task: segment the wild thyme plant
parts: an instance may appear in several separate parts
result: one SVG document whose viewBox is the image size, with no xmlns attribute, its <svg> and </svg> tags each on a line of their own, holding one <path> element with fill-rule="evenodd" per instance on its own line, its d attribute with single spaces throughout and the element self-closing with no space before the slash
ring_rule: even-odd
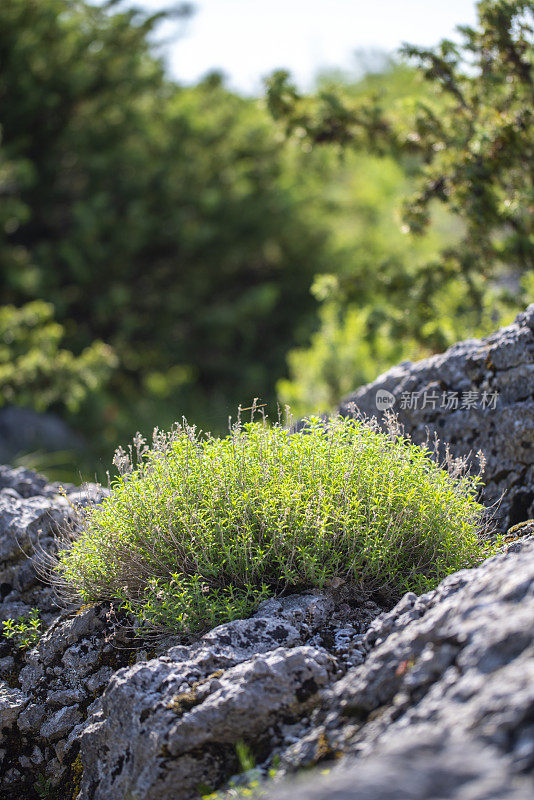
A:
<svg viewBox="0 0 534 800">
<path fill-rule="evenodd" d="M 184 422 L 166 435 L 156 430 L 151 449 L 139 435 L 129 453 L 119 450 L 114 461 L 120 472 L 112 482 L 110 497 L 86 513 L 81 534 L 67 542 L 55 570 L 64 587 L 83 602 L 113 600 L 132 612 L 146 629 L 192 633 L 253 612 L 261 600 L 270 596 L 313 587 L 321 589 L 343 581 L 365 591 L 379 589 L 397 596 L 408 590 L 420 592 L 435 586 L 447 573 L 477 564 L 491 549 L 483 538 L 483 508 L 475 501 L 481 478 L 438 466 L 428 449 L 410 443 L 396 429 L 384 434 L 367 422 L 336 417 L 325 422 L 313 417 L 305 431 L 292 433 L 281 425 L 263 421 L 236 424 L 224 439 L 199 434 Z"/>
</svg>

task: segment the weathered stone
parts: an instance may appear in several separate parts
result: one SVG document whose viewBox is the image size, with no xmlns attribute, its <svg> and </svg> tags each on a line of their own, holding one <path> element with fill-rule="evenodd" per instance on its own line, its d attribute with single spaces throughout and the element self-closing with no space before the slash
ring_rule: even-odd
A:
<svg viewBox="0 0 534 800">
<path fill-rule="evenodd" d="M 87 691 L 93 694 L 97 692 L 105 686 L 109 681 L 113 673 L 112 667 L 101 667 L 92 675 L 86 679 L 85 684 Z"/>
<path fill-rule="evenodd" d="M 16 688 L 11 688 L 5 681 L 0 681 L 0 742 L 3 741 L 3 732 L 11 729 L 20 714 L 29 702 L 29 699 L 23 692 Z"/>
<path fill-rule="evenodd" d="M 26 499 L 13 497 L 4 493 L 0 498 L 0 563 L 15 559 L 20 561 L 21 551 L 30 553 L 32 548 L 37 546 L 39 536 L 43 537 L 55 527 L 65 522 L 69 515 L 69 507 L 62 497 L 53 502 L 49 498 L 38 496 L 31 497 Z"/>
<path fill-rule="evenodd" d="M 489 748 L 482 747 L 471 742 L 451 742 L 434 735 L 424 740 L 409 734 L 394 746 L 379 748 L 367 759 L 350 760 L 322 774 L 307 774 L 299 780 L 274 787 L 265 794 L 265 800 L 519 800 L 532 800 L 532 783 L 528 778 L 514 774 L 507 763 Z"/>
<path fill-rule="evenodd" d="M 11 656 L 6 656 L 0 659 L 0 677 L 3 676 L 5 677 L 10 675 L 13 671 L 15 667 L 15 659 Z"/>
<path fill-rule="evenodd" d="M 70 753 L 79 740 L 84 771 L 84 790 L 94 797 L 107 797 L 106 792 L 119 792 L 129 786 L 143 792 L 149 786 L 159 796 L 172 786 L 175 797 L 179 788 L 185 798 L 197 782 L 221 782 L 235 759 L 235 744 L 239 739 L 263 735 L 270 722 L 280 714 L 299 713 L 331 678 L 335 665 L 324 651 L 302 647 L 302 643 L 326 624 L 333 610 L 332 600 L 321 595 L 309 594 L 264 603 L 253 618 L 220 625 L 192 645 L 170 647 L 163 656 L 119 671 L 112 675 L 105 692 L 88 710 L 88 722 L 72 730 L 63 755 Z M 92 630 L 90 609 L 73 620 L 62 621 L 50 631 L 32 656 L 32 660 L 46 661 L 49 668 L 77 646 L 69 643 Z M 99 681 L 98 672 L 85 683 L 91 690 Z M 26 667 L 21 678 L 25 684 L 32 678 Z M 191 727 L 189 732 L 182 731 L 179 719 Z M 220 723 L 224 719 L 230 727 L 223 730 Z"/>
<path fill-rule="evenodd" d="M 53 742 L 69 734 L 73 727 L 81 720 L 81 715 L 77 704 L 72 706 L 65 706 L 55 713 L 41 728 L 40 733 L 40 737 Z"/>
<path fill-rule="evenodd" d="M 93 800 L 131 795 L 146 798 L 186 798 L 195 796 L 197 785 L 219 782 L 235 754 L 235 746 L 239 740 L 255 741 L 265 734 L 270 724 L 280 715 L 298 714 L 330 681 L 334 671 L 332 661 L 326 653 L 304 646 L 279 649 L 252 657 L 222 672 L 192 683 L 190 674 L 198 668 L 198 660 L 176 663 L 156 659 L 116 673 L 81 737 L 81 758 L 84 769 L 79 800 Z"/>
<path fill-rule="evenodd" d="M 30 685 L 35 680 L 31 674 L 33 665 L 41 665 L 46 667 L 65 659 L 66 651 L 72 646 L 79 646 L 81 642 L 93 634 L 102 632 L 105 627 L 105 619 L 101 608 L 93 606 L 83 610 L 74 616 L 66 619 L 60 619 L 54 624 L 47 631 L 41 638 L 37 646 L 28 659 L 28 665 L 21 673 L 20 679 L 23 686 Z"/>
<path fill-rule="evenodd" d="M 53 589 L 41 580 L 42 572 L 42 556 L 55 550 L 57 532 L 73 522 L 74 508 L 81 508 L 92 503 L 100 502 L 107 492 L 93 483 L 80 487 L 67 485 L 60 491 L 59 484 L 47 484 L 45 478 L 30 470 L 0 466 L 0 620 L 27 616 L 33 608 L 38 608 L 44 624 L 50 624 L 58 615 L 57 599 Z"/>
<path fill-rule="evenodd" d="M 8 492 L 16 492 L 16 496 L 27 498 L 34 496 L 53 496 L 55 493 L 48 483 L 45 477 L 33 471 L 23 467 L 13 468 L 4 465 L 0 465 L 0 490 L 3 496 L 9 496 Z"/>
<path fill-rule="evenodd" d="M 50 691 L 47 695 L 46 700 L 47 704 L 62 706 L 79 703 L 84 699 L 85 693 L 79 688 L 69 688 L 67 689 L 61 689 Z"/>
<path fill-rule="evenodd" d="M 41 727 L 47 713 L 47 708 L 45 704 L 32 702 L 22 712 L 18 714 L 17 723 L 17 727 L 22 733 L 37 732 Z"/>
<path fill-rule="evenodd" d="M 388 775 L 398 770 L 398 786 L 405 786 L 405 800 L 418 800 L 430 786 L 440 788 L 443 770 L 451 776 L 450 792 L 431 796 L 498 798 L 501 785 L 521 788 L 518 798 L 534 792 L 534 539 L 528 536 L 509 545 L 504 553 L 489 559 L 476 569 L 462 571 L 446 578 L 437 589 L 420 597 L 408 593 L 392 611 L 374 620 L 363 640 L 368 656 L 362 666 L 350 670 L 323 695 L 323 702 L 299 740 L 291 742 L 279 752 L 283 769 L 289 771 L 344 754 L 349 758 L 358 755 L 358 763 L 331 785 L 343 797 L 352 798 L 349 775 L 370 775 L 371 784 L 380 776 L 376 765 L 381 764 Z M 457 754 L 463 750 L 475 753 L 469 781 L 457 767 Z M 490 777 L 483 772 L 483 755 L 489 750 L 496 768 Z M 315 785 L 312 781 L 297 797 L 326 797 L 326 787 L 317 794 L 304 794 Z M 382 784 L 377 796 L 389 797 L 387 782 Z M 412 758 L 419 759 L 420 765 L 414 773 Z M 409 789 L 409 778 L 416 781 Z M 520 777 L 529 774 L 530 782 Z"/>
</svg>

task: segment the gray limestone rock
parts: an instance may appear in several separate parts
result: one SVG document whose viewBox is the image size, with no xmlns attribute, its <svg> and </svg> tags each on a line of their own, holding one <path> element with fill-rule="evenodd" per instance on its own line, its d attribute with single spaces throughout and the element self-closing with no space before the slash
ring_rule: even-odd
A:
<svg viewBox="0 0 534 800">
<path fill-rule="evenodd" d="M 197 665 L 194 660 L 174 663 L 155 660 L 119 672 L 113 678 L 81 736 L 81 759 L 84 768 L 80 799 L 137 796 L 145 798 L 186 798 L 195 796 L 198 785 L 217 785 L 235 761 L 235 746 L 241 739 L 253 743 L 265 736 L 271 724 L 281 715 L 297 715 L 317 698 L 317 692 L 331 681 L 335 669 L 332 660 L 326 653 L 307 646 L 296 646 L 258 654 L 228 669 L 223 669 L 193 682 L 190 677 Z"/>
<path fill-rule="evenodd" d="M 4 732 L 11 729 L 16 721 L 19 715 L 24 709 L 28 703 L 28 697 L 19 689 L 10 687 L 6 682 L 0 680 L 0 744 L 2 741 Z"/>
<path fill-rule="evenodd" d="M 45 478 L 30 470 L 0 466 L 0 620 L 28 615 L 33 607 L 38 608 L 45 623 L 49 624 L 59 613 L 54 591 L 40 579 L 41 554 L 53 552 L 58 532 L 73 521 L 73 508 L 82 508 L 91 503 L 100 502 L 107 492 L 93 483 L 78 487 L 47 483 Z"/>
<path fill-rule="evenodd" d="M 318 691 L 330 682 L 335 672 L 335 662 L 325 651 L 302 644 L 325 622 L 333 601 L 319 595 L 311 594 L 265 603 L 254 617 L 221 625 L 204 636 L 195 645 L 172 647 L 165 655 L 119 671 L 112 678 L 80 735 L 82 763 L 84 767 L 80 800 L 132 794 L 148 798 L 172 797 L 176 800 L 194 796 L 198 784 L 216 785 L 235 768 L 235 746 L 239 740 L 255 741 L 265 737 L 270 726 L 280 716 L 298 715 L 317 699 Z"/>
<path fill-rule="evenodd" d="M 42 726 L 39 734 L 41 738 L 52 742 L 62 738 L 69 734 L 72 730 L 82 718 L 78 705 L 73 705 L 63 707 L 50 717 Z"/>
<path fill-rule="evenodd" d="M 284 772 L 342 756 L 358 760 L 321 789 L 314 779 L 297 790 L 296 797 L 328 797 L 359 798 L 349 782 L 362 775 L 362 797 L 393 797 L 387 780 L 381 782 L 379 764 L 385 775 L 396 775 L 397 797 L 415 800 L 428 796 L 462 798 L 534 797 L 534 540 L 526 536 L 477 568 L 450 575 L 433 591 L 418 598 L 413 594 L 406 595 L 392 611 L 379 617 L 370 625 L 363 642 L 368 654 L 364 664 L 349 671 L 323 694 L 323 701 L 299 739 L 278 750 Z M 458 758 L 462 751 L 473 754 L 467 779 L 458 766 Z M 442 783 L 444 773 L 449 774 L 450 786 L 445 790 Z M 484 763 L 494 764 L 490 773 Z M 276 797 L 290 796 L 279 792 Z"/>
<path fill-rule="evenodd" d="M 350 759 L 322 774 L 313 774 L 272 788 L 263 795 L 266 800 L 532 800 L 532 783 L 528 778 L 513 773 L 506 761 L 493 751 L 470 742 L 450 742 L 434 735 L 424 740 L 408 735 L 395 746 L 379 748 L 368 759 Z"/>
</svg>

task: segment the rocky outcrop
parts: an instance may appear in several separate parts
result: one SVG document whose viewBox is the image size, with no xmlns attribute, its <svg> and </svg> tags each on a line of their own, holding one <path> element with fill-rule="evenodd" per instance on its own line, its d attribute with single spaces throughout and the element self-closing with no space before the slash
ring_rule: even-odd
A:
<svg viewBox="0 0 534 800">
<path fill-rule="evenodd" d="M 265 602 L 253 618 L 221 625 L 189 646 L 162 642 L 153 658 L 129 640 L 123 628 L 116 629 L 109 609 L 95 606 L 57 620 L 29 655 L 15 682 L 0 684 L 0 749 L 4 767 L 3 796 L 9 800 L 29 796 L 37 773 L 63 796 L 85 798 L 193 798 L 201 786 L 217 786 L 239 769 L 235 746 L 246 740 L 267 758 L 274 745 L 286 741 L 288 727 L 297 723 L 318 703 L 319 693 L 355 663 L 363 660 L 363 632 L 379 609 L 371 603 L 353 612 L 351 624 L 337 612 L 332 598 L 309 594 Z M 78 795 L 69 794 L 74 779 Z"/>
<path fill-rule="evenodd" d="M 48 629 L 31 651 L 21 651 L 0 636 L 0 792 L 4 800 L 94 800 L 190 800 L 227 785 L 229 780 L 247 782 L 238 756 L 244 747 L 256 763 L 255 777 L 277 773 L 263 788 L 270 800 L 340 799 L 351 800 L 530 800 L 534 793 L 534 523 L 519 525 L 501 553 L 476 568 L 451 575 L 433 591 L 419 597 L 409 593 L 390 611 L 341 587 L 327 595 L 312 592 L 266 601 L 250 619 L 229 622 L 192 641 L 173 636 L 156 643 L 135 639 L 135 632 L 118 623 L 112 606 L 59 609 L 51 589 L 41 581 L 33 556 L 35 548 L 54 549 L 56 532 L 73 518 L 73 507 L 100 501 L 104 493 L 97 486 L 60 488 L 29 471 L 0 467 L 0 621 L 39 608 Z M 525 326 L 520 320 L 505 336 L 515 341 Z"/>
<path fill-rule="evenodd" d="M 444 353 L 415 363 L 405 362 L 389 370 L 372 383 L 359 389 L 340 404 L 339 412 L 346 416 L 357 412 L 383 420 L 386 409 L 394 410 L 405 430 L 415 442 L 420 443 L 437 435 L 442 442 L 448 442 L 455 457 L 467 456 L 472 460 L 479 449 L 486 456 L 483 501 L 488 507 L 499 503 L 495 517 L 503 529 L 534 516 L 534 303 L 510 325 L 485 338 L 468 340 L 455 344 Z"/>
<path fill-rule="evenodd" d="M 245 740 L 268 752 L 272 741 L 281 733 L 276 729 L 282 720 L 299 720 L 317 700 L 318 692 L 332 682 L 337 670 L 335 660 L 322 648 L 304 644 L 313 632 L 326 624 L 327 616 L 334 609 L 327 599 L 311 595 L 300 598 L 289 598 L 279 605 L 280 616 L 264 616 L 264 608 L 251 619 L 219 626 L 193 646 L 170 648 L 165 655 L 120 671 L 113 676 L 101 700 L 96 703 L 81 736 L 80 750 L 83 769 L 80 800 L 103 800 L 110 797 L 172 798 L 178 800 L 194 797 L 201 786 L 215 787 L 237 769 L 236 744 Z"/>
<path fill-rule="evenodd" d="M 40 552 L 51 552 L 59 529 L 72 521 L 74 507 L 101 500 L 105 492 L 93 483 L 80 488 L 67 484 L 48 484 L 45 478 L 23 467 L 15 469 L 0 465 L 0 621 L 28 614 L 33 607 L 38 607 L 45 622 L 50 623 L 59 612 L 52 589 L 41 581 L 36 570 L 36 555 Z"/>
<path fill-rule="evenodd" d="M 471 743 L 464 744 L 445 742 L 434 736 L 422 742 L 417 736 L 408 735 L 395 747 L 384 748 L 371 757 L 338 767 L 286 785 L 277 785 L 276 790 L 262 795 L 262 800 L 449 800 L 531 800 L 533 789 L 532 782 L 528 777 L 515 774 L 504 760 L 497 757 L 488 749 L 475 746 Z"/>
<path fill-rule="evenodd" d="M 422 800 L 432 796 L 460 800 L 529 800 L 534 790 L 534 536 L 527 534 L 478 568 L 449 576 L 436 590 L 419 597 L 409 593 L 390 611 L 375 617 L 376 607 L 345 609 L 343 619 L 335 598 L 311 593 L 265 602 L 251 619 L 223 624 L 189 645 L 165 641 L 151 654 L 129 642 L 123 629 L 116 630 L 109 608 L 93 607 L 59 617 L 29 655 L 17 677 L 0 685 L 0 753 L 3 757 L 3 798 L 34 798 L 37 778 L 49 787 L 50 797 L 93 799 L 187 800 L 223 785 L 239 768 L 237 748 L 246 743 L 256 760 L 259 777 L 276 764 L 277 778 L 265 786 L 268 798 L 350 798 Z M 305 768 L 307 777 L 291 784 L 291 775 Z M 309 768 L 319 765 L 321 772 L 310 775 Z"/>
<path fill-rule="evenodd" d="M 90 484 L 80 487 L 47 483 L 45 478 L 27 469 L 0 466 L 0 621 L 28 616 L 32 609 L 38 609 L 44 627 L 51 626 L 40 645 L 50 659 L 50 640 L 59 651 L 62 643 L 61 610 L 52 587 L 42 580 L 42 554 L 54 551 L 57 535 L 65 525 L 72 523 L 76 508 L 101 500 L 105 493 L 101 487 Z M 47 676 L 42 665 L 35 667 L 36 650 L 26 655 L 11 641 L 0 635 L 0 768 L 2 796 L 10 797 L 11 789 L 18 798 L 39 796 L 34 786 L 41 778 L 47 786 L 46 767 L 57 776 L 59 765 L 56 752 L 50 746 L 58 730 L 69 731 L 77 718 L 72 709 L 77 707 L 72 696 L 79 698 L 75 685 L 89 660 L 86 650 L 76 664 L 73 653 L 63 662 L 57 658 Z M 69 624 L 74 627 L 69 641 L 74 649 L 84 647 L 80 629 L 81 616 Z M 66 687 L 71 694 L 57 693 L 56 689 Z M 44 738 L 35 735 L 45 725 Z M 38 743 L 43 741 L 48 743 L 42 750 Z"/>
<path fill-rule="evenodd" d="M 72 780 L 73 757 L 70 750 L 78 728 L 86 717 L 88 708 L 105 688 L 114 673 L 134 656 L 135 652 L 127 648 L 128 640 L 115 631 L 107 609 L 101 607 L 84 609 L 73 616 L 60 615 L 50 627 L 39 643 L 0 684 L 0 752 L 3 778 L 2 797 L 10 798 L 33 797 L 37 778 L 51 788 Z M 16 714 L 12 710 L 7 718 L 2 712 L 2 699 L 11 709 L 16 703 Z"/>
<path fill-rule="evenodd" d="M 404 798 L 411 800 L 428 797 L 475 798 L 529 798 L 534 794 L 534 536 L 512 544 L 507 552 L 486 561 L 481 567 L 451 575 L 434 591 L 420 597 L 408 593 L 392 611 L 375 619 L 363 639 L 367 655 L 364 664 L 351 670 L 323 694 L 322 701 L 302 735 L 279 755 L 287 772 L 326 759 L 341 759 L 343 767 L 333 769 L 327 780 L 317 781 L 317 776 L 286 791 L 270 794 L 274 798 L 370 798 Z"/>
</svg>

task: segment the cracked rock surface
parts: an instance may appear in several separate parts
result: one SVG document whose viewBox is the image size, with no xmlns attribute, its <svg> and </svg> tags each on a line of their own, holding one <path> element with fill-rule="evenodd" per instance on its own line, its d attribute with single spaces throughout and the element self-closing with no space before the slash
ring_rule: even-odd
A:
<svg viewBox="0 0 534 800">
<path fill-rule="evenodd" d="M 362 387 L 343 401 L 338 410 L 343 416 L 351 415 L 353 406 L 362 413 L 382 420 L 384 412 L 377 410 L 377 392 L 388 391 L 393 398 L 392 410 L 398 414 L 399 421 L 414 441 L 421 444 L 436 433 L 440 440 L 449 443 L 454 457 L 473 456 L 481 449 L 487 460 L 483 477 L 485 482 L 483 501 L 488 506 L 501 501 L 496 514 L 501 527 L 505 528 L 534 517 L 534 303 L 516 317 L 515 322 L 480 340 L 474 339 L 459 342 L 443 353 L 415 363 L 406 361 L 384 373 L 372 383 Z M 468 407 L 470 396 L 476 403 L 473 407 Z"/>
<path fill-rule="evenodd" d="M 51 587 L 42 582 L 36 563 L 40 561 L 40 552 L 52 552 L 55 547 L 55 537 L 63 525 L 72 523 L 73 507 L 100 501 L 105 493 L 100 487 L 90 484 L 80 487 L 47 483 L 46 479 L 27 469 L 0 466 L 0 621 L 27 615 L 36 607 L 48 631 L 34 650 L 25 654 L 0 635 L 0 785 L 2 798 L 32 799 L 39 796 L 34 786 L 39 779 L 58 781 L 65 770 L 61 763 L 65 738 L 82 718 L 82 711 L 89 701 L 88 691 L 83 685 L 83 677 L 87 672 L 91 643 L 96 647 L 97 616 L 94 611 L 85 612 L 71 620 L 64 619 Z M 116 657 L 114 650 L 109 656 L 112 663 Z"/>
<path fill-rule="evenodd" d="M 436 590 L 420 597 L 407 593 L 394 609 L 372 622 L 363 640 L 367 655 L 363 664 L 354 668 L 329 687 L 302 736 L 279 754 L 286 773 L 324 761 L 342 760 L 327 779 L 312 778 L 268 796 L 274 798 L 377 798 L 417 800 L 427 797 L 468 798 L 530 798 L 534 796 L 534 537 L 530 536 L 510 546 L 506 552 L 487 560 L 477 569 L 461 571 L 446 578 Z"/>
<path fill-rule="evenodd" d="M 313 593 L 265 601 L 253 617 L 220 625 L 191 645 L 163 648 L 163 654 L 114 673 L 101 698 L 90 707 L 86 723 L 77 733 L 80 760 L 83 770 L 79 800 L 125 797 L 184 799 L 198 796 L 199 787 L 217 787 L 237 770 L 236 745 L 245 741 L 267 760 L 275 742 L 284 743 L 287 729 L 302 721 L 319 700 L 319 693 L 345 672 L 349 663 L 346 648 L 337 657 L 321 644 L 321 632 L 329 631 L 328 641 L 335 641 L 336 624 L 345 629 L 347 620 L 337 620 L 334 599 Z M 354 646 L 363 651 L 362 632 L 378 611 L 376 606 L 354 611 Z"/>
<path fill-rule="evenodd" d="M 52 590 L 38 579 L 33 556 L 39 548 L 48 553 L 54 549 L 54 537 L 60 527 L 72 521 L 72 507 L 99 501 L 106 492 L 94 484 L 88 484 L 80 488 L 69 484 L 47 483 L 45 478 L 30 470 L 20 467 L 15 469 L 0 465 L 0 620 L 29 614 L 32 607 L 38 607 L 45 622 L 49 623 L 59 614 Z"/>
</svg>

